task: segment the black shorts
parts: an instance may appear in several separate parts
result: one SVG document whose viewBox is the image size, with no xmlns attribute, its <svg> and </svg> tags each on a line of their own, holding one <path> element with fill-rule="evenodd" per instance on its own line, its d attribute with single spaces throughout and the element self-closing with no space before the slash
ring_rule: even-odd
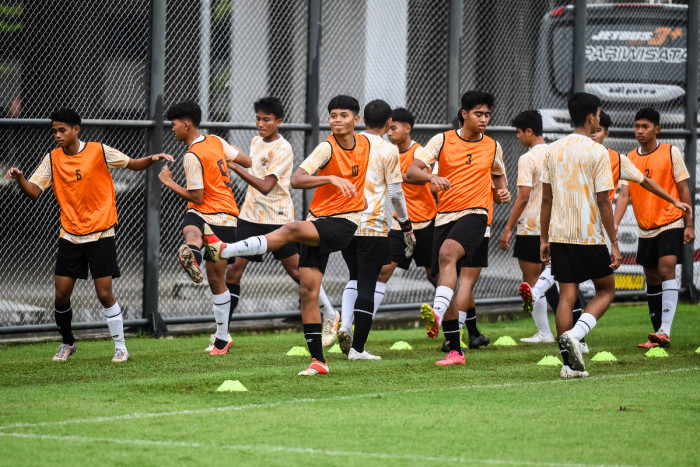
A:
<svg viewBox="0 0 700 467">
<path fill-rule="evenodd" d="M 274 231 L 282 227 L 282 225 L 263 224 L 248 222 L 239 218 L 236 230 L 237 240 L 238 241 L 255 236 L 265 235 Z M 299 245 L 293 242 L 285 245 L 278 249 L 271 252 L 274 258 L 278 260 L 284 259 L 299 253 Z M 258 262 L 262 262 L 263 258 L 263 255 L 247 256 L 246 259 L 249 261 Z"/>
<path fill-rule="evenodd" d="M 475 254 L 484 240 L 487 226 L 487 215 L 483 214 L 468 214 L 457 220 L 444 225 L 435 227 L 433 238 L 432 259 L 432 263 L 431 268 L 434 275 L 439 274 L 439 251 L 445 240 L 449 239 L 457 241 L 465 250 L 465 255 L 458 264 L 458 267 L 477 267 L 475 266 L 460 266 L 465 263 L 473 264 L 472 256 Z"/>
<path fill-rule="evenodd" d="M 488 257 L 489 245 L 490 237 L 483 237 L 481 242 L 472 256 L 469 260 L 466 256 L 459 260 L 457 264 L 457 268 L 458 270 L 464 267 L 469 268 L 483 268 L 488 267 Z"/>
<path fill-rule="evenodd" d="M 399 230 L 391 230 L 388 235 L 390 255 L 390 260 L 397 263 L 399 268 L 406 270 L 409 269 L 412 259 L 418 267 L 431 267 L 434 229 L 434 220 L 427 227 L 413 231 L 416 240 L 416 244 L 412 255 L 409 259 L 405 255 L 405 251 L 406 245 L 404 241 L 403 232 Z"/>
<path fill-rule="evenodd" d="M 611 262 L 611 257 L 606 245 L 584 245 L 560 243 L 550 243 L 551 267 L 554 278 L 561 283 L 580 283 L 590 280 L 604 277 L 613 274 L 613 270 L 610 266 Z"/>
<path fill-rule="evenodd" d="M 233 243 L 237 241 L 236 232 L 236 227 L 230 226 L 215 226 L 210 224 L 209 226 L 217 237 L 225 243 Z M 203 232 L 203 227 L 205 222 L 203 218 L 196 214 L 191 212 L 187 212 L 182 221 L 181 228 L 191 225 L 196 226 L 199 230 Z M 205 248 L 203 259 L 206 260 L 211 260 Z M 229 265 L 235 262 L 235 257 L 230 257 L 227 261 Z"/>
<path fill-rule="evenodd" d="M 350 280 L 358 280 L 358 270 L 376 270 L 377 276 L 382 267 L 390 262 L 389 253 L 389 241 L 387 237 L 354 236 L 349 245 L 342 250 L 342 255 L 348 267 L 350 275 Z"/>
<path fill-rule="evenodd" d="M 114 237 L 104 237 L 96 241 L 77 244 L 72 243 L 64 239 L 59 239 L 56 260 L 55 275 L 87 280 L 88 272 L 88 267 L 94 281 L 99 278 L 111 276 L 113 278 L 121 277 L 117 261 L 116 246 Z"/>
<path fill-rule="evenodd" d="M 311 267 L 319 269 L 324 274 L 329 257 L 330 253 L 342 250 L 351 242 L 358 227 L 355 223 L 343 218 L 331 217 L 323 217 L 312 221 L 319 235 L 320 241 L 320 246 L 314 247 L 302 244 L 300 248 L 299 267 Z"/>
<path fill-rule="evenodd" d="M 662 232 L 657 236 L 649 238 L 639 238 L 636 263 L 648 268 L 654 268 L 658 267 L 658 261 L 660 257 L 673 255 L 677 257 L 677 262 L 680 263 L 683 259 L 683 228 L 674 228 Z"/>
<path fill-rule="evenodd" d="M 540 236 L 534 235 L 517 235 L 513 251 L 513 257 L 522 260 L 533 263 L 542 264 L 540 252 Z"/>
</svg>

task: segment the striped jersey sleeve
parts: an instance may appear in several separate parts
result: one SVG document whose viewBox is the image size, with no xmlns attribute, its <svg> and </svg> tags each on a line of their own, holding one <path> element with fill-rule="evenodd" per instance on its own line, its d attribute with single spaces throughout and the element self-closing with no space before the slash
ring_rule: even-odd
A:
<svg viewBox="0 0 700 467">
<path fill-rule="evenodd" d="M 331 145 L 326 142 L 321 142 L 314 150 L 302 163 L 299 167 L 305 170 L 308 174 L 312 175 L 327 164 L 332 155 Z"/>
</svg>

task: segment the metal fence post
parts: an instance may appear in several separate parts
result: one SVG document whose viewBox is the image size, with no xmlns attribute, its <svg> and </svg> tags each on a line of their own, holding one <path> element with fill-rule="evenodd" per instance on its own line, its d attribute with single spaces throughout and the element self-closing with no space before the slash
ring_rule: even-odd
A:
<svg viewBox="0 0 700 467">
<path fill-rule="evenodd" d="M 160 164 L 147 168 L 145 209 L 144 274 L 143 305 L 143 317 L 148 319 L 147 330 L 157 335 L 161 335 L 167 332 L 167 328 L 158 310 L 159 277 L 161 195 L 158 174 Z M 163 148 L 163 134 L 164 106 L 163 102 L 165 67 L 165 47 L 166 7 L 165 0 L 152 0 L 151 35 L 151 57 L 149 114 L 151 119 L 155 121 L 155 126 L 149 130 L 149 140 L 148 145 L 150 154 L 161 153 Z"/>
<path fill-rule="evenodd" d="M 585 76 L 586 57 L 585 53 L 586 43 L 586 0 L 575 0 L 574 11 L 573 69 L 573 92 L 584 92 L 585 88 Z"/>
<path fill-rule="evenodd" d="M 311 130 L 307 131 L 305 135 L 304 151 L 305 151 L 304 157 L 310 154 L 318 143 L 320 130 L 319 100 L 320 98 L 320 63 L 322 28 L 322 4 L 321 0 L 309 0 L 308 7 L 309 11 L 308 28 L 307 81 L 306 120 L 311 126 Z M 302 198 L 303 208 L 302 219 L 306 218 L 310 201 L 307 195 L 307 190 L 302 191 Z"/>
<path fill-rule="evenodd" d="M 454 121 L 460 106 L 460 66 L 461 46 L 462 32 L 463 0 L 450 0 L 450 15 L 448 53 L 448 85 L 447 108 L 447 122 L 450 123 Z"/>
<path fill-rule="evenodd" d="M 686 103 L 686 127 L 689 131 L 686 142 L 685 153 L 686 164 L 690 175 L 689 186 L 691 205 L 695 205 L 696 177 L 697 153 L 698 109 L 699 59 L 700 49 L 699 43 L 700 13 L 700 4 L 696 1 L 689 1 L 688 7 L 687 44 Z M 684 245 L 684 257 L 681 274 L 682 285 L 687 291 L 687 299 L 695 302 L 698 298 L 698 293 L 694 286 L 694 244 Z"/>
</svg>

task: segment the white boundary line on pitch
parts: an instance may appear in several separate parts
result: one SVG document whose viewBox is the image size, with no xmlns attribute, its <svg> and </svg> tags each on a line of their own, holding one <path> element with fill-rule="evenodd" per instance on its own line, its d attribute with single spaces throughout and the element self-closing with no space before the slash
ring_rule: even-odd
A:
<svg viewBox="0 0 700 467">
<path fill-rule="evenodd" d="M 67 442 L 83 442 L 87 443 L 100 442 L 111 444 L 137 445 L 166 447 L 199 448 L 211 450 L 225 450 L 264 452 L 271 453 L 280 452 L 292 454 L 305 454 L 329 456 L 341 456 L 359 458 L 429 462 L 446 463 L 503 465 L 524 466 L 569 467 L 613 467 L 612 465 L 604 464 L 553 463 L 500 459 L 473 459 L 458 457 L 446 457 L 363 452 L 344 451 L 267 445 L 234 445 L 226 444 L 222 445 L 185 442 L 145 440 L 139 439 L 119 439 L 96 437 L 46 435 L 27 433 L 6 433 L 0 432 L 0 436 L 28 439 L 63 441 Z M 615 464 L 615 467 L 632 467 L 632 466 Z"/>
<path fill-rule="evenodd" d="M 31 423 L 18 423 L 0 426 L 0 432 L 10 429 L 68 425 L 88 423 L 93 423 L 174 416 L 193 415 L 223 412 L 270 408 L 286 405 L 321 402 L 334 402 L 383 396 L 428 392 L 479 389 L 492 389 L 551 384 L 564 384 L 573 380 L 567 379 L 554 379 L 542 381 L 486 384 L 480 385 L 467 385 L 448 387 L 427 387 L 393 391 L 379 392 L 322 398 L 307 398 L 265 403 L 254 403 L 250 404 L 164 412 L 152 412 L 125 414 L 121 415 Z M 681 368 L 622 374 L 605 375 L 587 378 L 583 380 L 600 380 L 648 376 L 660 374 L 699 371 L 700 367 L 690 367 L 688 368 Z"/>
</svg>

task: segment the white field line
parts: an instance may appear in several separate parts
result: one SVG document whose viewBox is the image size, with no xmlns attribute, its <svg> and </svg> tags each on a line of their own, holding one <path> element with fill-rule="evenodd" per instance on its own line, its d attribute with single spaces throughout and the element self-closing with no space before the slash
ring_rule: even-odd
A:
<svg viewBox="0 0 700 467">
<path fill-rule="evenodd" d="M 568 467 L 609 467 L 605 464 L 552 463 L 502 459 L 477 459 L 458 457 L 425 456 L 419 455 L 360 452 L 266 445 L 253 445 L 209 444 L 185 442 L 147 440 L 139 439 L 122 439 L 95 437 L 49 435 L 26 433 L 4 433 L 0 432 L 0 436 L 7 437 L 68 442 L 89 443 L 100 442 L 111 445 L 117 444 L 130 445 L 152 446 L 172 448 L 199 448 L 215 452 L 222 450 L 245 451 L 272 453 L 280 453 L 328 456 L 388 460 L 398 460 L 418 462 L 477 464 L 524 466 Z M 616 464 L 615 467 L 632 467 L 626 465 L 622 466 Z"/>
<path fill-rule="evenodd" d="M 345 401 L 350 400 L 416 393 L 445 391 L 491 389 L 570 383 L 577 384 L 572 380 L 555 378 L 548 380 L 529 382 L 522 382 L 468 385 L 445 387 L 439 387 L 429 386 L 425 387 L 392 391 L 378 392 L 321 398 L 304 398 L 265 403 L 256 403 L 198 409 L 161 412 L 132 413 L 120 415 L 75 419 L 30 423 L 20 422 L 8 425 L 0 426 L 0 431 L 5 431 L 10 429 L 83 424 L 88 423 L 95 423 L 176 416 L 194 415 L 254 409 L 262 409 L 288 405 Z M 587 378 L 580 382 L 637 377 L 643 377 L 662 374 L 698 371 L 700 367 L 690 367 L 665 370 L 596 376 Z"/>
</svg>

